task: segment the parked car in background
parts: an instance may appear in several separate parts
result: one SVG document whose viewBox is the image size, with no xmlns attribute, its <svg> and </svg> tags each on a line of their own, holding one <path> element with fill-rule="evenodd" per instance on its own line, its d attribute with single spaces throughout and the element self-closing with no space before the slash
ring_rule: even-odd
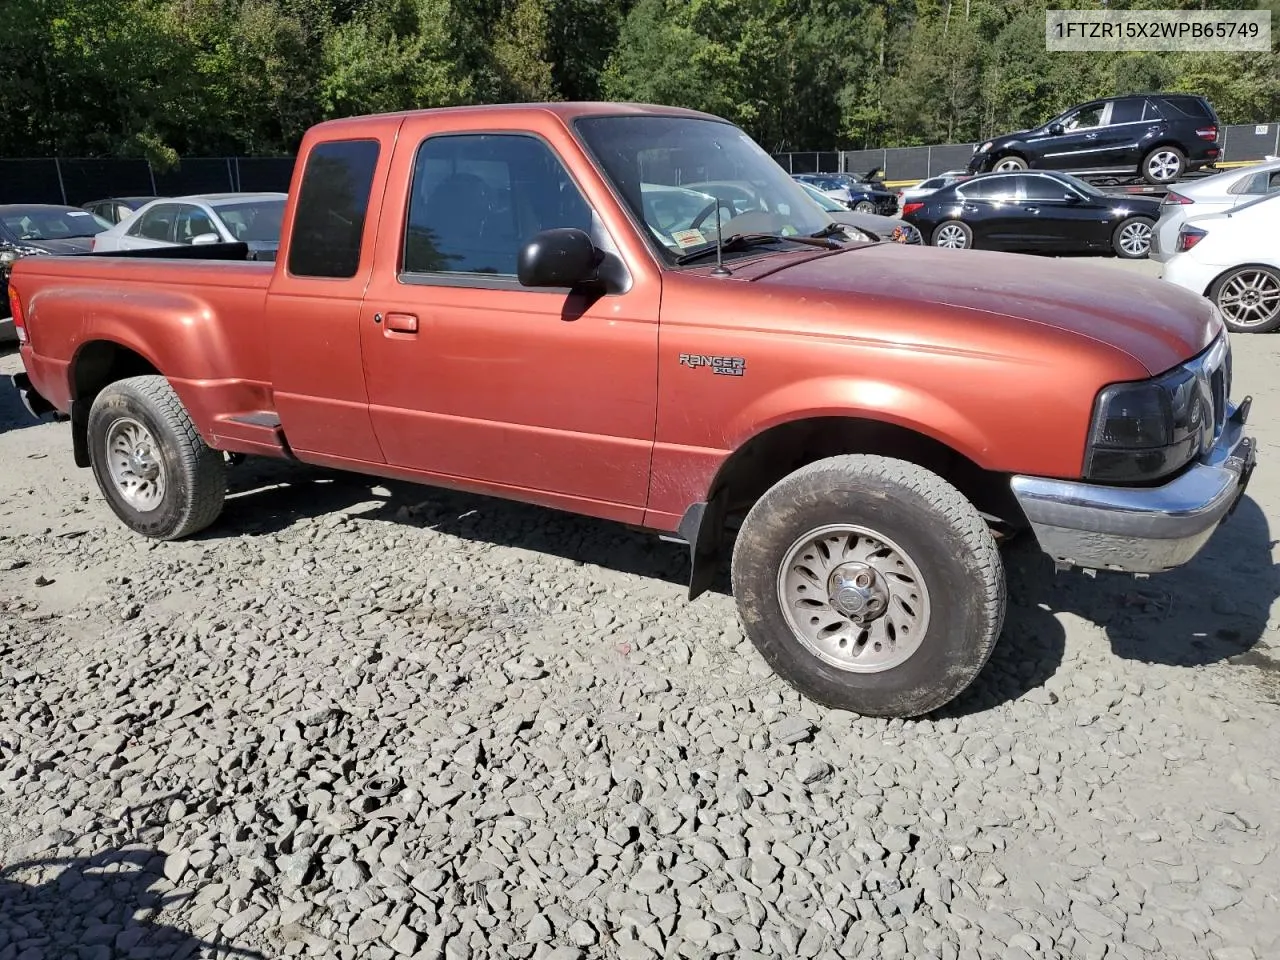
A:
<svg viewBox="0 0 1280 960">
<path fill-rule="evenodd" d="M 127 197 L 114 197 L 94 201 L 83 205 L 83 209 L 96 215 L 114 225 L 126 219 L 143 206 L 159 197 L 152 196 L 129 196 Z"/>
<path fill-rule="evenodd" d="M 952 170 L 923 180 L 910 187 L 903 188 L 897 191 L 900 209 L 905 203 L 915 201 L 931 194 L 937 190 L 950 185 L 968 177 L 967 171 L 961 170 Z"/>
<path fill-rule="evenodd" d="M 165 246 L 244 242 L 249 246 L 250 260 L 274 260 L 278 246 L 286 193 L 220 193 L 158 199 L 145 204 L 130 217 L 97 235 L 93 249 L 97 252 L 111 252 L 153 248 Z"/>
<path fill-rule="evenodd" d="M 918 227 L 929 244 L 946 248 L 972 248 L 1045 253 L 1084 252 L 1112 252 L 1128 260 L 1147 257 L 1152 228 L 1159 214 L 1159 201 L 1151 198 L 1110 196 L 1072 175 L 1048 171 L 982 174 L 941 189 L 904 207 L 903 218 Z"/>
<path fill-rule="evenodd" d="M 1187 172 L 1201 169 L 1221 159 L 1220 125 L 1212 104 L 1204 96 L 1159 93 L 1099 99 L 1075 106 L 1036 128 L 1002 135 L 978 145 L 967 167 L 970 173 L 1032 169 L 1047 169 L 1085 173 L 1141 176 L 1151 184 L 1168 184 Z"/>
<path fill-rule="evenodd" d="M 6 291 L 12 263 L 25 256 L 50 254 L 71 255 L 88 253 L 93 237 L 109 227 L 110 223 L 84 210 L 72 206 L 35 204 L 0 204 L 0 291 Z M 16 335 L 9 317 L 9 300 L 0 296 L 0 342 L 11 341 Z"/>
<path fill-rule="evenodd" d="M 1177 190 L 1171 190 L 1164 196 L 1160 210 L 1160 216 L 1153 231 L 1150 258 L 1164 263 L 1173 255 L 1179 231 L 1184 223 L 1191 219 L 1229 210 L 1257 198 L 1280 190 L 1280 161 L 1270 161 L 1248 167 L 1228 170 L 1195 182 L 1179 185 Z"/>
<path fill-rule="evenodd" d="M 859 181 L 850 175 L 810 174 L 793 174 L 792 178 L 801 183 L 807 183 L 843 203 L 847 208 L 858 212 L 892 216 L 897 212 L 898 202 L 896 193 Z"/>
<path fill-rule="evenodd" d="M 1269 332 L 1280 328 L 1280 205 L 1280 193 L 1272 193 L 1254 199 L 1226 211 L 1188 220 L 1180 228 L 1172 254 L 1165 263 L 1161 277 L 1166 280 L 1205 296 L 1217 306 L 1228 329 L 1237 332 Z"/>
<path fill-rule="evenodd" d="M 843 207 L 840 203 L 808 183 L 801 182 L 800 186 L 835 222 L 855 228 L 875 240 L 888 240 L 905 244 L 922 245 L 923 239 L 918 229 L 900 218 L 851 211 Z"/>
</svg>

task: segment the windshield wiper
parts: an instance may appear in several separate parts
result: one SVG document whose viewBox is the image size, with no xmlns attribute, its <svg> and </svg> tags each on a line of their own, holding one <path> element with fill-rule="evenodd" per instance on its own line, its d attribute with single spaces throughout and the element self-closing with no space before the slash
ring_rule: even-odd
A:
<svg viewBox="0 0 1280 960">
<path fill-rule="evenodd" d="M 750 234 L 734 234 L 726 238 L 720 244 L 712 243 L 707 246 L 677 257 L 675 264 L 682 265 L 696 261 L 708 255 L 716 254 L 717 250 L 724 251 L 740 250 L 771 242 L 794 242 L 833 250 L 832 244 L 826 240 L 827 234 L 820 234 L 812 236 L 788 235 L 765 233 L 752 233 Z"/>
</svg>

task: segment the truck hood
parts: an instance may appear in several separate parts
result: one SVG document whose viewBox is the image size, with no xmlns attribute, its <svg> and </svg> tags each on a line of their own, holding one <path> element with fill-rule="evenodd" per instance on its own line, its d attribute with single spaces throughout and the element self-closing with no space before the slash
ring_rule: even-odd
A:
<svg viewBox="0 0 1280 960">
<path fill-rule="evenodd" d="M 835 254 L 798 259 L 753 273 L 756 283 L 843 293 L 857 297 L 902 301 L 905 307 L 921 302 L 1037 324 L 1105 344 L 1130 356 L 1155 376 L 1203 351 L 1221 330 L 1221 322 L 1208 300 L 1168 282 L 1084 262 L 1043 259 L 1022 254 L 970 250 L 958 251 L 889 243 L 858 245 Z"/>
</svg>

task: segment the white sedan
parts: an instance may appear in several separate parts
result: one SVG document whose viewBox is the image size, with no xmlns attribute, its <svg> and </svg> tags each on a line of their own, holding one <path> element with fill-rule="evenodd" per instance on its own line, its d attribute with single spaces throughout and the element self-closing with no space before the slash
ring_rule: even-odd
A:
<svg viewBox="0 0 1280 960">
<path fill-rule="evenodd" d="M 1160 208 L 1160 216 L 1152 232 L 1152 240 L 1149 258 L 1160 262 L 1166 261 L 1173 255 L 1176 238 L 1181 227 L 1188 220 L 1228 210 L 1270 193 L 1280 191 L 1280 161 L 1270 161 L 1242 168 L 1227 170 L 1203 179 L 1180 184 L 1165 195 Z"/>
<path fill-rule="evenodd" d="M 1280 228 L 1280 193 L 1272 193 L 1236 207 L 1230 211 L 1193 219 L 1183 224 L 1174 243 L 1175 251 L 1164 265 L 1162 278 L 1205 296 L 1217 305 L 1228 328 L 1235 332 L 1267 332 L 1280 328 Z"/>
<path fill-rule="evenodd" d="M 243 242 L 249 246 L 249 259 L 274 260 L 279 242 L 286 193 L 221 193 L 157 199 L 145 204 L 124 220 L 95 237 L 93 248 L 95 252 L 136 250 L 169 246 Z"/>
</svg>

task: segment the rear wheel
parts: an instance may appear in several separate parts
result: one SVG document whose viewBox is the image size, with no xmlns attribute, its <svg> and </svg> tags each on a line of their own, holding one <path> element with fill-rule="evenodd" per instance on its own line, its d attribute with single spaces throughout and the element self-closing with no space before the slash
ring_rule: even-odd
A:
<svg viewBox="0 0 1280 960">
<path fill-rule="evenodd" d="M 1006 602 L 1003 564 L 994 538 L 978 511 L 946 480 L 909 462 L 877 456 L 847 455 L 820 460 L 789 475 L 765 493 L 746 517 L 734 548 L 732 564 L 733 590 L 747 635 L 773 670 L 805 696 L 826 705 L 866 715 L 914 718 L 944 705 L 967 687 L 985 666 L 1002 627 Z"/>
<path fill-rule="evenodd" d="M 1247 265 L 1225 272 L 1211 285 L 1208 295 L 1222 313 L 1225 324 L 1230 331 L 1257 333 L 1270 332 L 1280 328 L 1280 270 L 1262 265 Z"/>
<path fill-rule="evenodd" d="M 92 404 L 87 425 L 90 460 L 97 484 L 114 513 L 131 529 L 147 537 L 167 540 L 185 537 L 210 525 L 222 511 L 226 487 L 226 466 L 223 454 L 205 444 L 171 385 L 163 376 L 147 375 L 116 381 L 102 390 Z"/>
<path fill-rule="evenodd" d="M 955 249 L 962 249 L 971 247 L 973 242 L 972 230 L 961 221 L 953 220 L 941 224 L 934 231 L 930 242 L 936 247 Z"/>
<path fill-rule="evenodd" d="M 1141 170 L 1145 181 L 1154 184 L 1167 184 L 1179 178 L 1184 171 L 1186 164 L 1185 154 L 1174 146 L 1161 146 L 1155 148 L 1144 157 Z"/>
<path fill-rule="evenodd" d="M 1141 259 L 1149 256 L 1154 221 L 1147 217 L 1128 217 L 1113 230 L 1112 247 L 1117 256 L 1127 259 Z"/>
</svg>

